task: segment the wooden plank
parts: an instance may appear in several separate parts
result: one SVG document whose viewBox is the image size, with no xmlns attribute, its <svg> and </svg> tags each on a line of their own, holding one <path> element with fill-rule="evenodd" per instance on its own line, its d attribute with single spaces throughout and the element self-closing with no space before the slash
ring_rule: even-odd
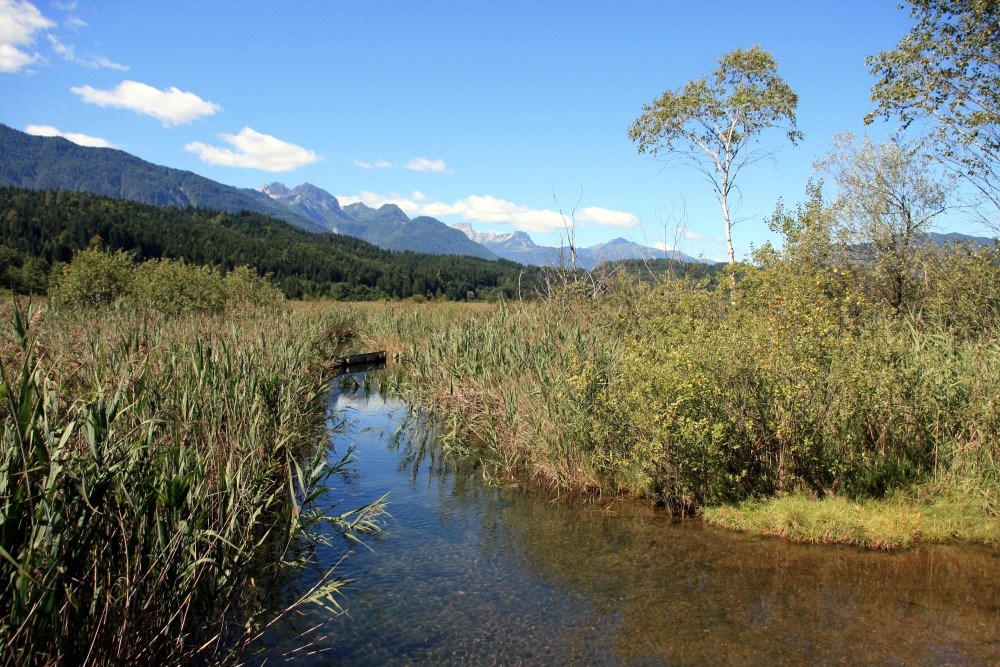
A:
<svg viewBox="0 0 1000 667">
<path fill-rule="evenodd" d="M 362 353 L 344 356 L 334 360 L 333 366 L 340 369 L 341 373 L 353 369 L 360 370 L 364 367 L 375 367 L 386 364 L 386 351 L 376 351 L 374 352 Z"/>
</svg>

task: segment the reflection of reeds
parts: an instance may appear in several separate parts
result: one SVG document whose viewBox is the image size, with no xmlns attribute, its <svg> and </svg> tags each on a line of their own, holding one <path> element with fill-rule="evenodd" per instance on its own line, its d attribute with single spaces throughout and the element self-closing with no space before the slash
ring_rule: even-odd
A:
<svg viewBox="0 0 1000 667">
<path fill-rule="evenodd" d="M 0 618 L 0 656 L 8 664 L 169 663 L 216 659 L 252 641 L 264 618 L 259 610 L 286 566 L 303 565 L 312 555 L 306 544 L 321 521 L 347 532 L 372 531 L 377 505 L 333 517 L 312 507 L 327 475 L 344 464 L 326 465 L 323 401 L 327 382 L 319 359 L 337 343 L 327 339 L 331 321 L 271 310 L 224 316 L 188 316 L 167 320 L 155 312 L 120 309 L 44 313 L 15 306 L 0 336 L 3 370 L 0 388 L 0 566 L 5 610 Z M 331 573 L 304 597 L 337 607 L 333 596 L 339 585 Z"/>
<path fill-rule="evenodd" d="M 409 341 L 402 349 L 404 372 L 389 377 L 389 389 L 410 401 L 431 405 L 440 421 L 442 437 L 447 442 L 474 440 L 486 474 L 507 480 L 528 476 L 558 490 L 596 488 L 600 462 L 593 454 L 593 395 L 605 381 L 604 371 L 618 352 L 615 339 L 600 332 L 582 313 L 548 308 L 544 303 L 444 311 L 424 307 L 417 312 L 384 310 L 361 327 L 371 339 Z"/>
</svg>

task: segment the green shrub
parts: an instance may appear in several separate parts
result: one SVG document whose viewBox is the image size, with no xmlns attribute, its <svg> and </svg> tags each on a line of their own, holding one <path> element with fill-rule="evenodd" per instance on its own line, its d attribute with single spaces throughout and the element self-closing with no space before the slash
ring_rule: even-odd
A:
<svg viewBox="0 0 1000 667">
<path fill-rule="evenodd" d="M 224 276 L 216 269 L 167 258 L 149 260 L 138 265 L 133 264 L 129 255 L 120 251 L 112 253 L 93 248 L 76 253 L 71 263 L 63 267 L 51 292 L 53 306 L 83 307 L 125 301 L 140 307 L 150 307 L 172 316 L 185 312 L 219 312 L 228 308 L 260 307 L 277 304 L 283 300 L 281 291 L 246 265 L 237 267 Z"/>
<path fill-rule="evenodd" d="M 55 284 L 50 289 L 51 304 L 59 306 L 91 306 L 111 303 L 129 294 L 133 279 L 134 265 L 131 256 L 120 250 L 112 253 L 93 248 L 77 252 L 71 263 L 63 266 L 55 279 Z"/>
<path fill-rule="evenodd" d="M 219 312 L 227 304 L 227 294 L 223 278 L 217 271 L 207 267 L 188 264 L 182 260 L 158 259 L 144 262 L 136 267 L 133 273 L 128 297 L 138 305 L 152 307 L 165 313 L 175 315 L 182 312 L 197 311 Z"/>
</svg>

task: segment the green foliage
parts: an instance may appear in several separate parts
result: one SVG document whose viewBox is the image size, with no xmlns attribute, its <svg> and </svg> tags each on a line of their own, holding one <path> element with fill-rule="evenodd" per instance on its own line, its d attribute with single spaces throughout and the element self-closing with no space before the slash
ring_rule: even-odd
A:
<svg viewBox="0 0 1000 667">
<path fill-rule="evenodd" d="M 836 149 L 817 163 L 818 170 L 830 176 L 839 191 L 833 206 L 837 218 L 834 233 L 856 260 L 865 265 L 872 282 L 871 291 L 896 308 L 911 306 L 914 301 L 913 293 L 921 273 L 922 240 L 938 216 L 945 212 L 949 194 L 949 183 L 935 174 L 925 158 L 911 146 L 897 142 L 875 143 L 868 136 L 859 144 L 850 132 L 836 136 Z"/>
<path fill-rule="evenodd" d="M 642 114 L 629 129 L 629 139 L 638 144 L 638 153 L 664 154 L 670 159 L 679 159 L 696 168 L 710 183 L 721 204 L 731 265 L 736 261 L 732 245 L 729 198 L 739 173 L 744 167 L 760 159 L 764 153 L 753 148 L 761 133 L 772 128 L 782 128 L 793 145 L 803 136 L 796 128 L 797 95 L 777 72 L 777 64 L 772 55 L 757 45 L 747 50 L 737 49 L 723 56 L 718 67 L 710 75 L 688 82 L 676 90 L 665 92 L 651 104 L 644 105 Z"/>
<path fill-rule="evenodd" d="M 543 304 L 438 322 L 430 316 L 373 318 L 363 328 L 376 346 L 402 345 L 405 366 L 394 387 L 409 399 L 435 406 L 451 439 L 465 434 L 490 474 L 504 479 L 528 476 L 559 488 L 641 493 L 655 497 L 677 511 L 799 491 L 812 496 L 880 497 L 916 485 L 940 489 L 977 489 L 986 508 L 1000 508 L 1000 417 L 993 387 L 1000 384 L 998 345 L 1000 265 L 995 248 L 926 247 L 922 275 L 905 309 L 893 308 L 872 285 L 869 271 L 836 236 L 837 212 L 824 202 L 820 184 L 810 184 L 808 200 L 791 211 L 780 205 L 769 222 L 786 240 L 779 250 L 768 245 L 755 254 L 754 261 L 712 275 L 663 277 L 651 288 L 621 272 L 605 281 L 603 290 L 554 294 Z"/>
<path fill-rule="evenodd" d="M 157 309 L 169 314 L 176 314 L 186 311 L 211 311 L 216 312 L 222 309 L 226 303 L 226 293 L 224 289 L 222 276 L 216 271 L 208 267 L 187 265 L 183 260 L 177 261 L 166 259 L 146 261 L 136 267 L 133 281 L 130 287 L 129 298 L 139 304 Z"/>
<path fill-rule="evenodd" d="M 903 314 L 870 297 L 863 273 L 837 262 L 839 248 L 830 238 L 830 216 L 815 191 L 814 199 L 791 215 L 780 209 L 772 224 L 792 233 L 782 252 L 767 247 L 757 255 L 758 265 L 740 267 L 733 287 L 724 277 L 706 291 L 680 283 L 666 284 L 649 293 L 641 307 L 641 327 L 634 329 L 623 350 L 619 376 L 608 392 L 608 440 L 621 447 L 623 469 L 675 507 L 726 502 L 801 489 L 818 496 L 833 492 L 876 496 L 920 482 L 952 484 L 962 480 L 982 480 L 995 496 L 1000 444 L 996 437 L 997 408 L 986 387 L 998 377 L 996 281 L 999 270 L 993 250 L 941 249 L 926 266 L 926 289 L 919 313 Z"/>
<path fill-rule="evenodd" d="M 965 244 L 947 245 L 935 253 L 926 253 L 923 264 L 925 269 L 920 286 L 920 298 L 915 308 L 921 319 L 946 328 L 955 335 L 963 338 L 989 336 L 994 326 L 1000 321 L 1000 247 L 976 247 Z"/>
<path fill-rule="evenodd" d="M 265 277 L 261 276 L 248 266 L 237 266 L 226 274 L 223 280 L 223 288 L 226 302 L 232 307 L 260 307 L 273 305 L 282 301 L 284 297 L 280 290 Z"/>
<path fill-rule="evenodd" d="M 89 307 L 123 301 L 142 307 L 152 308 L 172 316 L 184 312 L 219 312 L 225 309 L 274 305 L 284 299 L 279 290 L 248 267 L 238 267 L 223 277 L 217 269 L 189 264 L 181 260 L 159 259 L 133 265 L 131 257 L 120 250 L 112 253 L 91 247 L 76 254 L 71 262 L 63 266 L 50 295 L 53 306 Z"/>
<path fill-rule="evenodd" d="M 928 140 L 942 160 L 970 182 L 995 205 L 1000 207 L 997 170 L 1000 163 L 1000 68 L 1000 32 L 996 29 L 1000 16 L 1000 5 L 994 0 L 909 0 L 913 26 L 894 49 L 867 58 L 866 63 L 877 80 L 871 90 L 876 109 L 864 118 L 869 124 L 878 116 L 899 119 L 905 128 L 918 121 L 928 132 Z"/>
<path fill-rule="evenodd" d="M 78 253 L 69 264 L 63 266 L 50 293 L 53 305 L 90 306 L 109 304 L 122 298 L 130 292 L 134 279 L 134 265 L 131 257 L 121 250 L 111 253 L 94 248 L 89 248 Z"/>
<path fill-rule="evenodd" d="M 0 245 L 0 288 L 6 288 L 15 293 L 26 295 L 45 294 L 47 290 L 49 267 L 45 262 L 37 258 L 4 245 Z"/>
</svg>

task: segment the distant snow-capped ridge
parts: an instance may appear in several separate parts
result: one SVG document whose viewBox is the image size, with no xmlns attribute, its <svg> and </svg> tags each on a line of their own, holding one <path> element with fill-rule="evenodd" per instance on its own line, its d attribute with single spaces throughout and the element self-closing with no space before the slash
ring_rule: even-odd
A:
<svg viewBox="0 0 1000 667">
<path fill-rule="evenodd" d="M 464 233 L 469 239 L 481 244 L 507 244 L 511 242 L 517 242 L 526 246 L 534 246 L 536 245 L 526 233 L 519 231 L 506 233 L 500 232 L 476 232 L 470 223 L 457 223 L 450 226 Z"/>
<path fill-rule="evenodd" d="M 486 247 L 500 257 L 521 263 L 542 266 L 559 265 L 567 261 L 567 248 L 562 248 L 538 245 L 524 232 L 517 231 L 509 233 L 491 232 L 476 232 L 470 223 L 457 223 L 450 226 L 464 233 L 469 239 Z M 576 265 L 580 268 L 591 269 L 601 263 L 634 259 L 670 259 L 687 262 L 712 263 L 711 261 L 693 257 L 675 250 L 665 251 L 635 243 L 623 238 L 617 238 L 610 241 L 587 247 L 576 247 Z"/>
</svg>

